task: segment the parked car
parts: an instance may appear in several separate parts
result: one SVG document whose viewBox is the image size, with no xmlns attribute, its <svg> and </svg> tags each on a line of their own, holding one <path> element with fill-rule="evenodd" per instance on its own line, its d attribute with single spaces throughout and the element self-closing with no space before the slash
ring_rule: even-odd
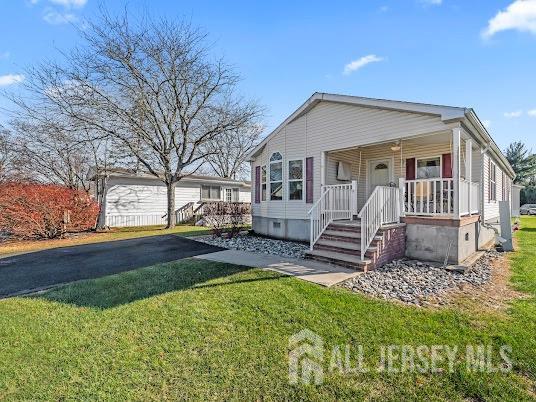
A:
<svg viewBox="0 0 536 402">
<path fill-rule="evenodd" d="M 525 204 L 520 207 L 520 214 L 523 215 L 536 215 L 536 204 Z"/>
</svg>

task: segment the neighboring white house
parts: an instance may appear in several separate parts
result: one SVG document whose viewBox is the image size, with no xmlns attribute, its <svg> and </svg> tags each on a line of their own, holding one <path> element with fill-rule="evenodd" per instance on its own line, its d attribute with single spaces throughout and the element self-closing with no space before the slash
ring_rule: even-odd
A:
<svg viewBox="0 0 536 402">
<path fill-rule="evenodd" d="M 315 93 L 257 146 L 250 156 L 254 192 L 252 208 L 253 231 L 274 237 L 311 242 L 311 258 L 354 266 L 378 265 L 403 253 L 409 257 L 441 261 L 448 255 L 449 260 L 457 264 L 494 239 L 493 225 L 499 220 L 499 200 L 510 200 L 514 171 L 472 109 L 320 93 Z M 389 243 L 389 236 L 399 240 Z"/>
<path fill-rule="evenodd" d="M 163 182 L 151 175 L 142 173 L 135 174 L 123 169 L 115 169 L 104 174 L 92 178 L 99 187 L 101 210 L 99 221 L 103 226 L 116 227 L 158 225 L 167 224 L 167 189 Z M 214 201 L 245 202 L 249 203 L 251 199 L 251 187 L 249 182 L 241 181 L 218 177 L 199 175 L 191 175 L 182 179 L 177 183 L 175 191 L 176 215 L 178 223 L 185 217 L 186 207 L 190 211 L 194 210 L 204 202 Z"/>
</svg>

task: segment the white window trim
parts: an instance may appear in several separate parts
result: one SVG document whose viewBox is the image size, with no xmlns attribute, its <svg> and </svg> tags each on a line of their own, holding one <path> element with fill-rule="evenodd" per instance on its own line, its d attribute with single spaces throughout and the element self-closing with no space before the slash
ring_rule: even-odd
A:
<svg viewBox="0 0 536 402">
<path fill-rule="evenodd" d="M 290 191 L 287 191 L 287 201 L 292 202 L 303 202 L 305 199 L 305 158 L 296 158 L 292 159 L 288 159 L 287 162 L 287 169 L 286 184 L 287 190 L 288 189 L 290 182 L 297 182 L 301 181 L 302 183 L 302 195 L 301 199 L 293 200 L 290 199 Z M 302 163 L 302 179 L 295 179 L 291 180 L 289 176 L 290 174 L 290 170 L 288 167 L 289 163 L 296 161 L 301 161 Z"/>
<path fill-rule="evenodd" d="M 271 202 L 279 202 L 285 200 L 285 179 L 284 181 L 285 175 L 285 159 L 282 153 L 278 151 L 275 151 L 270 154 L 268 165 L 269 165 L 269 170 L 267 170 L 267 178 L 268 180 L 267 185 L 267 200 Z M 271 181 L 271 175 L 272 165 L 277 163 L 281 163 L 281 177 L 282 195 L 281 200 L 271 199 L 271 183 L 277 183 L 280 181 Z M 283 157 L 279 160 L 273 161 L 270 160 L 274 153 L 279 153 Z"/>
<path fill-rule="evenodd" d="M 426 179 L 416 177 L 418 176 L 418 161 L 421 160 L 432 159 L 439 158 L 439 166 L 440 170 L 439 173 L 440 175 L 436 178 L 439 179 L 445 178 L 443 176 L 443 159 L 442 155 L 434 155 L 430 156 L 420 157 L 415 157 L 415 179 L 418 180 L 424 180 Z M 454 161 L 451 161 L 451 165 L 452 163 Z"/>
<path fill-rule="evenodd" d="M 494 203 L 498 202 L 497 191 L 497 166 L 495 162 L 490 158 L 490 162 L 488 176 L 489 176 L 488 181 L 488 196 L 489 202 L 494 202 Z M 495 191 L 494 198 L 491 197 L 491 185 L 492 181 L 494 182 L 494 187 Z M 495 179 L 493 180 L 492 179 L 491 173 L 493 169 L 495 173 Z"/>
</svg>

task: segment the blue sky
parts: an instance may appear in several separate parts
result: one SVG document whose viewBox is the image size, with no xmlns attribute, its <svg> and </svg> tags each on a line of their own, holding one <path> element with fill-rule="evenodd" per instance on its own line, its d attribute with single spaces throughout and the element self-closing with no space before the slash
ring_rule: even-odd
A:
<svg viewBox="0 0 536 402">
<path fill-rule="evenodd" d="M 16 90 L 19 81 L 24 79 L 24 68 L 45 58 L 55 57 L 59 49 L 68 49 L 77 43 L 78 37 L 72 24 L 79 25 L 86 19 L 96 16 L 101 3 L 112 12 L 120 12 L 126 5 L 132 15 L 147 11 L 154 15 L 190 19 L 209 33 L 215 55 L 222 55 L 234 65 L 243 78 L 241 85 L 242 93 L 257 98 L 267 109 L 266 124 L 269 131 L 279 123 L 315 91 L 473 107 L 502 149 L 515 140 L 522 140 L 536 152 L 536 0 L 477 0 L 307 1 L 202 1 L 131 0 L 127 2 L 86 0 L 4 0 L 0 4 L 0 89 Z M 0 121 L 5 119 L 0 110 Z"/>
</svg>

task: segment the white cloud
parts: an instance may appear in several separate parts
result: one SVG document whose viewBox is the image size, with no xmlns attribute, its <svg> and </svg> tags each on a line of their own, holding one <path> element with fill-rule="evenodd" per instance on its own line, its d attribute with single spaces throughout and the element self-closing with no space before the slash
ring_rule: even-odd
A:
<svg viewBox="0 0 536 402">
<path fill-rule="evenodd" d="M 521 117 L 521 116 L 523 112 L 522 110 L 516 110 L 518 111 L 506 112 L 504 114 L 505 117 L 510 119 L 512 118 L 516 118 Z"/>
<path fill-rule="evenodd" d="M 482 123 L 486 128 L 490 128 L 492 126 L 492 122 L 489 120 L 483 120 Z"/>
<path fill-rule="evenodd" d="M 383 6 L 381 6 L 379 10 L 379 11 L 383 13 L 389 11 L 389 7 L 385 5 Z"/>
<path fill-rule="evenodd" d="M 504 10 L 497 13 L 493 18 L 488 21 L 488 25 L 482 33 L 483 38 L 489 38 L 499 32 L 507 30 L 516 30 L 524 32 L 530 32 L 536 35 L 536 0 L 516 0 Z"/>
<path fill-rule="evenodd" d="M 87 0 L 49 0 L 50 2 L 54 4 L 63 6 L 67 8 L 75 7 L 76 8 L 80 8 L 84 6 L 87 2 Z"/>
<path fill-rule="evenodd" d="M 0 60 L 4 60 L 9 58 L 10 56 L 10 52 L 6 51 L 5 52 L 1 52 L 0 55 Z"/>
<path fill-rule="evenodd" d="M 420 2 L 421 3 L 425 5 L 440 5 L 442 4 L 442 0 L 419 0 Z"/>
<path fill-rule="evenodd" d="M 530 110 L 526 113 L 531 117 L 536 117 L 536 109 L 531 109 L 533 110 Z"/>
<path fill-rule="evenodd" d="M 344 66 L 343 74 L 348 75 L 357 70 L 367 65 L 368 64 L 375 62 L 379 62 L 385 59 L 377 56 L 372 54 L 373 55 L 370 55 L 364 56 L 356 60 L 352 61 Z"/>
<path fill-rule="evenodd" d="M 48 23 L 54 25 L 64 24 L 69 23 L 73 23 L 78 21 L 78 17 L 71 13 L 61 13 L 55 10 L 47 10 L 43 16 L 43 19 Z"/>
<path fill-rule="evenodd" d="M 21 74 L 6 74 L 8 75 L 4 75 L 0 76 L 0 86 L 6 86 L 18 83 L 23 81 L 25 77 Z"/>
</svg>

